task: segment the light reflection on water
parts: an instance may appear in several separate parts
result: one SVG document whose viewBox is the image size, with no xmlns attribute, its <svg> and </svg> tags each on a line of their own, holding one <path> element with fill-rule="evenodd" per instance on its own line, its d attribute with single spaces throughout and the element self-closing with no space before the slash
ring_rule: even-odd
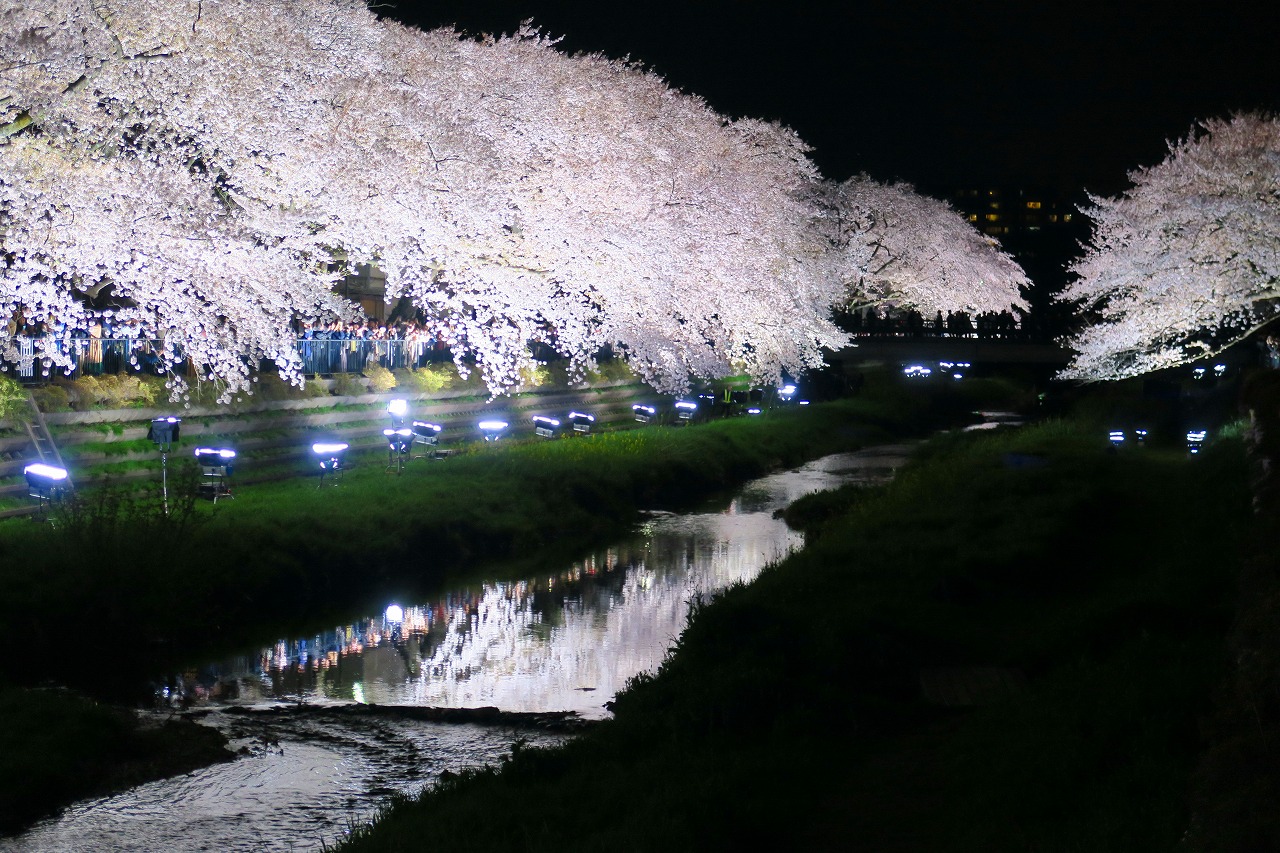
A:
<svg viewBox="0 0 1280 853">
<path fill-rule="evenodd" d="M 634 538 L 590 556 L 553 576 L 481 584 L 417 604 L 401 602 L 402 622 L 375 615 L 311 637 L 279 641 L 256 657 L 227 661 L 182 678 L 175 686 L 177 694 L 196 706 L 284 701 L 367 703 L 451 707 L 495 706 L 508 712 L 573 711 L 588 719 L 606 717 L 604 705 L 634 674 L 656 667 L 683 627 L 690 597 L 753 578 L 762 568 L 802 544 L 802 536 L 772 514 L 800 496 L 847 482 L 884 480 L 901 461 L 903 449 L 897 446 L 824 458 L 797 469 L 754 480 L 719 511 L 649 515 Z"/>
<path fill-rule="evenodd" d="M 907 447 L 893 446 L 834 456 L 754 481 L 712 512 L 649 514 L 634 537 L 554 574 L 457 590 L 429 602 L 400 602 L 402 621 L 372 615 L 311 637 L 279 641 L 253 656 L 222 662 L 172 680 L 168 702 L 204 708 L 294 702 L 466 707 L 494 706 L 507 711 L 573 711 L 589 719 L 608 716 L 604 705 L 634 674 L 657 667 L 682 628 L 691 596 L 750 579 L 803 541 L 772 513 L 802 495 L 852 482 L 882 482 L 903 462 Z M 498 762 L 519 737 L 534 745 L 558 741 L 560 735 L 395 719 L 267 718 L 213 713 L 207 718 L 250 751 L 235 761 L 79 805 L 17 838 L 0 841 L 0 851 L 197 850 L 314 850 L 335 839 L 350 822 L 366 819 L 395 792 L 414 793 L 444 771 Z"/>
</svg>

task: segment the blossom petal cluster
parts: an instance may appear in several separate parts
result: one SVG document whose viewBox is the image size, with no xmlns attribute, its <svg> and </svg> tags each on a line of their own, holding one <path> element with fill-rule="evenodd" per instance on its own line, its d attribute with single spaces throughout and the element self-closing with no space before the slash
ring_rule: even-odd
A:
<svg viewBox="0 0 1280 853">
<path fill-rule="evenodd" d="M 1093 198 L 1088 214 L 1095 226 L 1086 253 L 1073 266 L 1074 279 L 1059 298 L 1077 305 L 1094 322 L 1065 342 L 1077 353 L 1063 377 L 1089 381 L 1123 378 L 1179 365 L 1216 354 L 1276 317 L 1280 306 L 1280 120 L 1256 113 L 1204 121 L 1198 131 L 1172 144 L 1163 163 L 1131 172 L 1132 188 L 1117 198 Z"/>
</svg>

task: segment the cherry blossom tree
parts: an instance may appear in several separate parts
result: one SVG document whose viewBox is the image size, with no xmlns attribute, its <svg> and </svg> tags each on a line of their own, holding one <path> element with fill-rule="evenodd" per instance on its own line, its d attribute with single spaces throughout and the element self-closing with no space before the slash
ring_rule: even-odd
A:
<svg viewBox="0 0 1280 853">
<path fill-rule="evenodd" d="M 1118 198 L 1094 198 L 1088 214 L 1095 225 L 1086 253 L 1071 268 L 1076 277 L 1059 298 L 1079 305 L 1093 323 L 1065 342 L 1077 353 L 1063 377 L 1093 381 L 1133 376 L 1214 355 L 1277 317 L 1280 280 L 1280 121 L 1271 116 L 1246 114 L 1205 121 L 1186 138 L 1170 144 L 1170 154 L 1162 163 L 1131 172 L 1132 188 Z"/>
<path fill-rule="evenodd" d="M 729 120 L 640 66 L 598 55 L 566 56 L 531 26 L 503 38 L 467 39 L 450 30 L 423 32 L 380 19 L 355 0 L 6 0 L 0 4 L 0 312 L 66 331 L 89 320 L 91 295 L 110 287 L 123 318 L 164 339 L 171 367 L 188 358 L 234 393 L 250 385 L 253 367 L 264 357 L 299 379 L 292 322 L 355 314 L 332 290 L 336 279 L 354 263 L 376 263 L 387 275 L 389 301 L 407 295 L 452 343 L 459 365 L 475 364 L 494 393 L 512 389 L 533 360 L 527 343 L 542 338 L 584 370 L 603 345 L 614 345 L 658 389 L 680 391 L 691 378 L 744 370 L 763 380 L 815 366 L 845 338 L 830 322 L 830 309 L 857 292 L 922 305 L 1010 305 L 977 257 L 986 246 L 969 228 L 953 229 L 933 212 L 939 203 L 865 181 L 830 194 L 793 131 L 754 119 Z M 833 239 L 831 208 L 842 216 Z M 60 359 L 55 339 L 43 354 Z"/>
<path fill-rule="evenodd" d="M 909 307 L 928 315 L 938 311 L 996 311 L 1025 306 L 1019 291 L 1030 283 L 1021 267 L 990 238 L 976 230 L 946 203 L 920 194 L 905 183 L 882 184 L 862 175 L 826 187 L 825 229 L 834 248 L 835 275 L 846 285 L 843 308 L 850 311 L 877 306 Z"/>
</svg>

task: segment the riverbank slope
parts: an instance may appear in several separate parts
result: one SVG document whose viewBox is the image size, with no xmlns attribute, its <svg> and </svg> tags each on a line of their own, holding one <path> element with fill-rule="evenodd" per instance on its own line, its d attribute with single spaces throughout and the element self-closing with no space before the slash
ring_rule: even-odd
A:
<svg viewBox="0 0 1280 853">
<path fill-rule="evenodd" d="M 638 677 L 614 705 L 616 716 L 560 750 L 521 750 L 503 766 L 468 773 L 392 810 L 343 846 L 342 851 L 411 850 L 423 838 L 447 835 L 459 851 L 698 850 L 770 847 L 802 850 L 1167 850 L 1176 847 L 1193 821 L 1189 795 L 1215 688 L 1226 675 L 1225 641 L 1252 517 L 1242 442 L 1225 438 L 1198 456 L 1151 447 L 1114 452 L 1095 430 L 1056 423 L 1004 434 L 945 438 L 889 486 L 870 494 L 851 490 L 806 514 L 814 539 L 805 549 L 747 584 L 698 605 L 671 656 L 656 674 Z"/>
</svg>

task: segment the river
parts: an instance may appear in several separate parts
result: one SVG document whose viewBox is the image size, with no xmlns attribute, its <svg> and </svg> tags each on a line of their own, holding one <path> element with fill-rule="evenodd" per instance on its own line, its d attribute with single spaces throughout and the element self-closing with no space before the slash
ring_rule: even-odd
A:
<svg viewBox="0 0 1280 853">
<path fill-rule="evenodd" d="M 754 578 L 762 568 L 803 544 L 803 535 L 789 529 L 773 512 L 806 494 L 853 482 L 882 483 L 906 460 L 907 446 L 896 445 L 831 456 L 750 482 L 726 502 L 684 514 L 649 512 L 631 537 L 547 575 L 454 589 L 429 601 L 389 602 L 379 614 L 362 614 L 322 634 L 267 643 L 258 652 L 166 678 L 156 698 L 172 712 L 188 713 L 226 733 L 240 753 L 236 760 L 79 804 L 14 838 L 0 839 L 0 851 L 318 851 L 373 815 L 397 793 L 412 795 L 447 771 L 500 762 L 516 742 L 549 746 L 571 735 L 537 728 L 420 721 L 395 715 L 354 717 L 322 712 L 358 703 L 403 707 L 486 708 L 515 712 L 569 712 L 586 721 L 607 718 L 607 703 L 635 674 L 657 668 L 683 627 L 691 597 Z M 320 712 L 266 713 L 261 711 L 300 706 Z"/>
</svg>

